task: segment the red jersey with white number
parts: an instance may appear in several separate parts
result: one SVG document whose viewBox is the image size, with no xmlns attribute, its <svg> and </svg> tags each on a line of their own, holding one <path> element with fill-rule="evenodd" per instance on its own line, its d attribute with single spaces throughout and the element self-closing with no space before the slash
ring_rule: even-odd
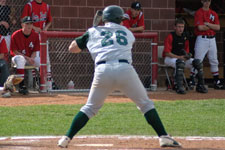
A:
<svg viewBox="0 0 225 150">
<path fill-rule="evenodd" d="M 129 29 L 130 28 L 144 26 L 145 29 L 144 18 L 143 12 L 140 12 L 138 16 L 136 18 L 132 18 L 131 11 L 132 10 L 128 10 L 125 14 L 126 15 L 124 15 L 127 19 L 123 21 L 123 25 Z"/>
<path fill-rule="evenodd" d="M 10 54 L 13 56 L 15 56 L 14 52 L 12 51 L 17 50 L 19 52 L 20 52 L 26 56 L 30 57 L 31 56 L 33 52 L 41 50 L 40 49 L 39 35 L 33 30 L 29 36 L 25 36 L 22 31 L 22 29 L 21 29 L 14 32 L 11 37 Z"/>
<path fill-rule="evenodd" d="M 22 14 L 21 19 L 25 17 L 26 16 L 31 16 L 34 21 L 34 24 L 32 24 L 36 27 L 40 27 L 42 30 L 46 25 L 46 24 L 52 21 L 52 18 L 49 5 L 44 2 L 40 3 L 38 3 L 34 0 L 34 1 L 27 3 L 24 7 Z"/>
<path fill-rule="evenodd" d="M 198 28 L 199 25 L 204 25 L 204 22 L 208 22 L 210 23 L 219 25 L 220 24 L 218 16 L 216 12 L 210 9 L 207 11 L 206 11 L 201 8 L 195 13 L 195 22 L 194 20 L 195 28 L 195 33 L 197 36 L 200 35 L 210 35 L 212 36 L 216 34 L 214 30 L 210 29 L 206 31 L 199 31 Z"/>
<path fill-rule="evenodd" d="M 5 58 L 4 58 L 7 62 L 8 60 L 8 49 L 7 48 L 5 39 L 0 35 L 0 54 L 4 54 L 4 55 Z"/>
</svg>

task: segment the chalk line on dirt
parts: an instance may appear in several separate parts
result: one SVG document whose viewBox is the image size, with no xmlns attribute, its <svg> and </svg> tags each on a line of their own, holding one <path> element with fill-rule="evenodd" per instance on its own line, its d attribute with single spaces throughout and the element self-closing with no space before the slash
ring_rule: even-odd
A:
<svg viewBox="0 0 225 150">
<path fill-rule="evenodd" d="M 75 136 L 74 138 L 80 139 L 91 138 L 93 139 L 98 138 L 117 138 L 122 140 L 133 139 L 146 139 L 144 140 L 153 139 L 158 139 L 158 137 L 156 136 L 133 136 L 115 135 L 83 135 L 79 136 Z M 9 140 L 37 140 L 54 139 L 58 139 L 62 137 L 60 136 L 14 136 L 12 137 L 0 137 L 0 141 Z M 175 137 L 177 136 L 173 137 L 177 139 L 182 139 L 190 141 L 208 140 L 213 141 L 211 140 L 216 140 L 220 141 L 221 140 L 225 140 L 225 137 L 207 137 L 195 136 L 179 137 Z"/>
</svg>

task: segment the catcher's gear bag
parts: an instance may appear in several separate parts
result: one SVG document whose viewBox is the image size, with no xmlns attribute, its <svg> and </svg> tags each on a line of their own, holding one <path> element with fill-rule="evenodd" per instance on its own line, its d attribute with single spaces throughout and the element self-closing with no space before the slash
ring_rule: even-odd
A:
<svg viewBox="0 0 225 150">
<path fill-rule="evenodd" d="M 107 7 L 103 10 L 103 16 L 102 18 L 103 22 L 111 22 L 115 23 L 120 24 L 123 18 L 124 12 L 122 8 L 116 5 L 112 5 Z"/>
<path fill-rule="evenodd" d="M 14 92 L 15 90 L 15 85 L 16 85 L 23 81 L 23 78 L 21 77 L 19 77 L 15 75 L 10 75 L 7 79 L 5 83 L 4 82 L 4 86 L 3 91 L 7 91 Z"/>
</svg>

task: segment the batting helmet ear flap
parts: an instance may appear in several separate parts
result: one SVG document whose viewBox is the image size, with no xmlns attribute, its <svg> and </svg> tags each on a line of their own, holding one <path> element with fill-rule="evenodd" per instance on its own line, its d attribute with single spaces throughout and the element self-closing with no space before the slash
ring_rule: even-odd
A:
<svg viewBox="0 0 225 150">
<path fill-rule="evenodd" d="M 124 13 L 123 9 L 119 6 L 115 5 L 111 5 L 107 7 L 103 10 L 103 19 L 102 17 L 103 22 L 111 22 L 115 23 L 120 24 L 123 18 L 124 14 Z"/>
</svg>

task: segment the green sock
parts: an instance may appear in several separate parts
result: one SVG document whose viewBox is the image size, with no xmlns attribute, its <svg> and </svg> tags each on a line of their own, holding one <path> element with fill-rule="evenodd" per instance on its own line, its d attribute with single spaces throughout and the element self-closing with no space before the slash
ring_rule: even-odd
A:
<svg viewBox="0 0 225 150">
<path fill-rule="evenodd" d="M 157 109 L 152 109 L 150 110 L 144 114 L 145 117 L 148 123 L 151 125 L 158 135 L 159 136 L 163 135 L 167 135 L 167 134 L 162 123 L 156 110 Z"/>
<path fill-rule="evenodd" d="M 87 115 L 80 111 L 74 118 L 72 122 L 71 126 L 66 135 L 67 136 L 71 139 L 72 139 L 75 134 L 82 128 L 83 128 L 88 121 L 89 119 L 87 116 Z"/>
</svg>

